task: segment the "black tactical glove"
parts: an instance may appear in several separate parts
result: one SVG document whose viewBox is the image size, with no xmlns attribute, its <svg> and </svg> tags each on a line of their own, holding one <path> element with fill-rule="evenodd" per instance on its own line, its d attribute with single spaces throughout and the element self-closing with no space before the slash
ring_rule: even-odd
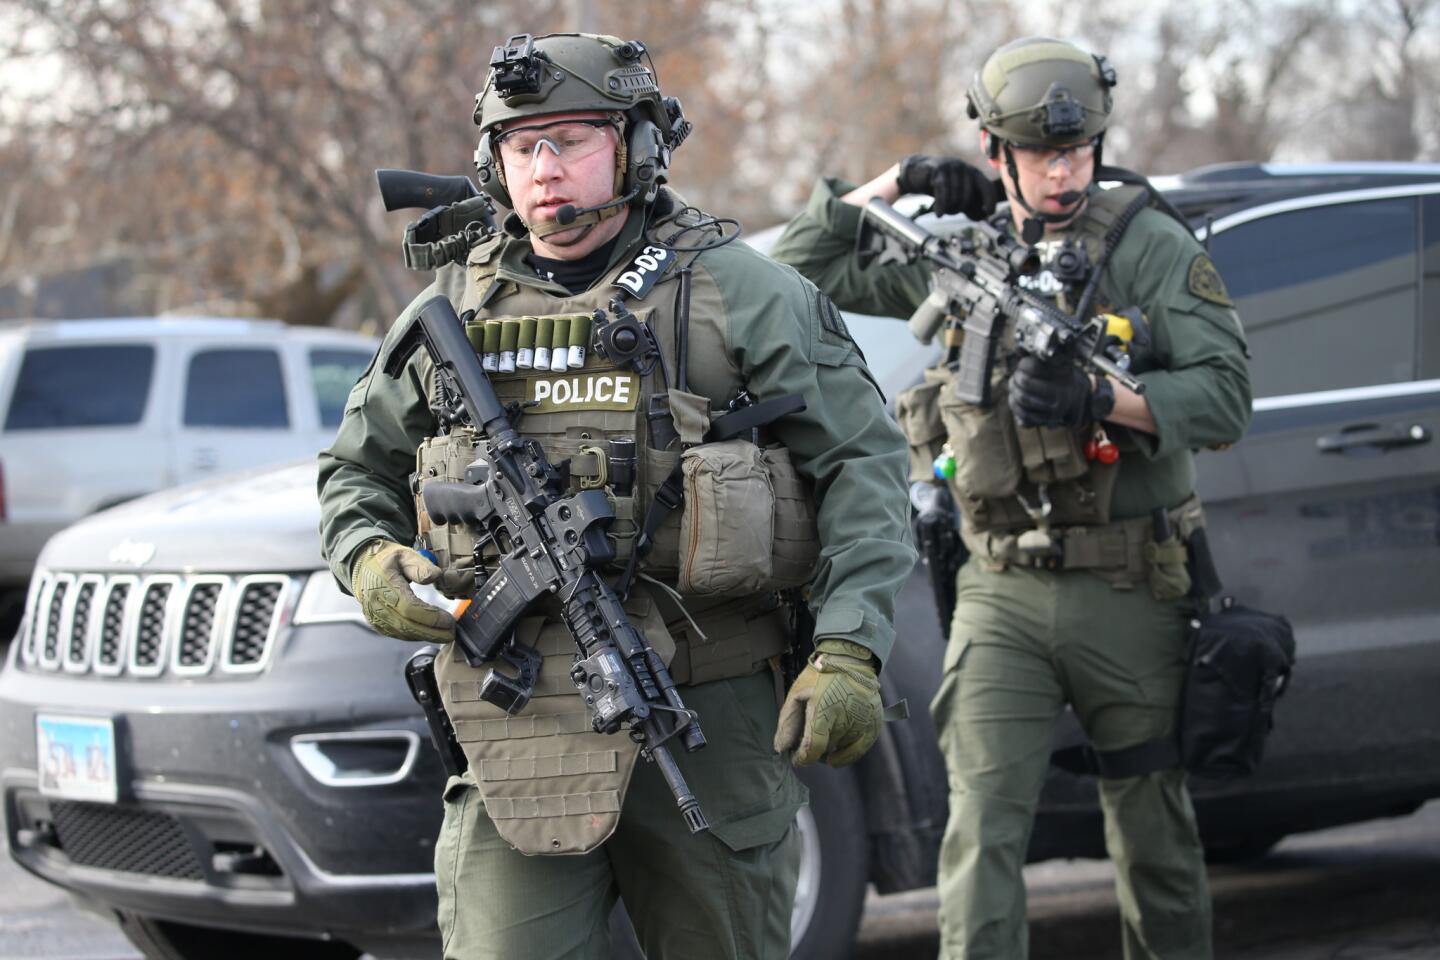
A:
<svg viewBox="0 0 1440 960">
<path fill-rule="evenodd" d="M 897 181 L 903 194 L 928 194 L 934 198 L 933 211 L 942 214 L 962 213 L 973 220 L 982 220 L 993 213 L 999 197 L 995 184 L 976 167 L 958 158 L 913 154 L 901 161 Z"/>
<path fill-rule="evenodd" d="M 1077 427 L 1090 420 L 1101 419 L 1111 411 L 1091 402 L 1097 398 L 1089 375 L 1069 360 L 1046 362 L 1028 354 L 1022 358 L 1010 378 L 1008 400 L 1011 409 L 1020 425 L 1030 427 Z"/>
</svg>

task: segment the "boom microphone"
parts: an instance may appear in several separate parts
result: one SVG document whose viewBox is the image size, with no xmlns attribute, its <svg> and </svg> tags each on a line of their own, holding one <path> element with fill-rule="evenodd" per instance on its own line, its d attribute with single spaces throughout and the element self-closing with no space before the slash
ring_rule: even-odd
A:
<svg viewBox="0 0 1440 960">
<path fill-rule="evenodd" d="M 1085 191 L 1068 191 L 1061 194 L 1056 198 L 1061 205 L 1065 206 L 1069 206 L 1079 202 L 1085 195 Z"/>
<path fill-rule="evenodd" d="M 566 226 L 572 223 L 581 215 L 601 211 L 628 203 L 638 195 L 642 186 L 638 183 L 627 195 L 617 197 L 605 203 L 595 206 L 583 208 L 577 208 L 572 204 L 564 204 L 556 210 L 555 222 L 561 226 Z"/>
</svg>

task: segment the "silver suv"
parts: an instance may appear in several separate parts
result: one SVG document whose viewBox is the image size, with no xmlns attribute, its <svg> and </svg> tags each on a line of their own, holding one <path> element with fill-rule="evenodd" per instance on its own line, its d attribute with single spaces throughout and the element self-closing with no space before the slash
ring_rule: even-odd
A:
<svg viewBox="0 0 1440 960">
<path fill-rule="evenodd" d="M 23 589 L 43 542 L 73 520 L 145 493 L 237 469 L 281 462 L 321 450 L 338 426 L 347 392 L 375 350 L 376 339 L 324 328 L 292 328 L 275 321 L 177 318 L 13 322 L 0 326 L 0 590 L 13 598 Z"/>
</svg>

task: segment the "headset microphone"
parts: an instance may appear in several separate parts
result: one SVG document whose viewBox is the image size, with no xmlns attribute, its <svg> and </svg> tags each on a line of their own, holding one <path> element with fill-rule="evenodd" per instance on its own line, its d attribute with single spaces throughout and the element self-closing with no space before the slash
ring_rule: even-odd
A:
<svg viewBox="0 0 1440 960">
<path fill-rule="evenodd" d="M 628 194 L 617 197 L 605 203 L 595 206 L 583 208 L 577 208 L 572 204 L 564 204 L 556 210 L 554 221 L 561 226 L 567 226 L 573 222 L 582 215 L 601 211 L 628 203 L 638 195 L 642 187 L 638 183 Z"/>
<path fill-rule="evenodd" d="M 1068 191 L 1061 194 L 1057 197 L 1058 202 L 1063 206 L 1070 206 L 1080 201 L 1085 195 L 1085 191 Z"/>
</svg>

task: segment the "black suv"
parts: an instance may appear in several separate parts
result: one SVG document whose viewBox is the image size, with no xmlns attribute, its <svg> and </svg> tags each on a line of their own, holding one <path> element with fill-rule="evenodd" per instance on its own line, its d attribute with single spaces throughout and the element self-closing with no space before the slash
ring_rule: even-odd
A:
<svg viewBox="0 0 1440 960">
<path fill-rule="evenodd" d="M 432 843 L 440 818 L 441 768 L 399 674 L 410 648 L 371 633 L 319 562 L 312 465 L 305 466 L 156 495 L 91 518 L 55 537 L 42 554 L 21 631 L 0 681 L 0 802 L 13 857 L 24 867 L 113 915 L 149 957 L 434 955 Z M 1412 810 L 1440 792 L 1440 720 L 1432 696 L 1440 681 L 1440 452 L 1431 439 L 1440 425 L 1440 167 L 1409 165 L 1210 168 L 1160 183 L 1208 243 L 1242 312 L 1254 354 L 1255 425 L 1235 450 L 1198 457 L 1213 546 L 1228 591 L 1243 602 L 1286 613 L 1295 623 L 1301 659 L 1261 773 L 1245 782 L 1192 784 L 1203 835 L 1217 858 L 1260 854 L 1285 833 Z M 807 771 L 813 801 L 798 819 L 806 853 L 793 921 L 797 958 L 844 956 L 869 882 L 882 893 L 933 884 L 946 807 L 945 776 L 927 711 L 944 645 L 922 572 L 901 595 L 897 650 L 882 677 L 887 699 L 909 698 L 912 720 L 888 725 L 876 748 L 854 769 Z M 1047 785 L 1030 856 L 1104 856 L 1093 783 L 1056 771 Z M 849 323 L 888 394 L 911 383 L 930 355 L 889 320 L 854 316 Z M 1057 743 L 1075 738 L 1074 722 L 1064 722 Z"/>
</svg>

